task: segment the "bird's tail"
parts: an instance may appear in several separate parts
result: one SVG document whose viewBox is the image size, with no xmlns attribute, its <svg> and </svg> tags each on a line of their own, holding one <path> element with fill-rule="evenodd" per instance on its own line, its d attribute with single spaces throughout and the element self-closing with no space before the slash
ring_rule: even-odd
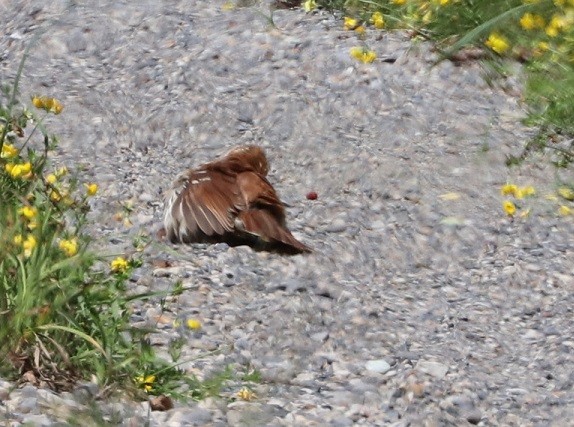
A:
<svg viewBox="0 0 574 427">
<path fill-rule="evenodd" d="M 240 229 L 252 235 L 256 236 L 263 249 L 270 250 L 274 250 L 278 252 L 291 254 L 304 253 L 309 253 L 313 251 L 307 246 L 300 242 L 268 212 L 264 210 L 254 209 L 240 212 L 236 222 Z"/>
</svg>

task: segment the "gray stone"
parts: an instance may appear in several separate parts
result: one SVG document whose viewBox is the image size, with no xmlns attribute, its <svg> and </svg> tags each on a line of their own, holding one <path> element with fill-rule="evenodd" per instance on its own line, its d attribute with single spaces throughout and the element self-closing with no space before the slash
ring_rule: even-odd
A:
<svg viewBox="0 0 574 427">
<path fill-rule="evenodd" d="M 436 378 L 443 378 L 448 371 L 448 366 L 445 365 L 438 362 L 421 360 L 416 364 L 416 369 L 421 372 L 428 374 Z"/>
<path fill-rule="evenodd" d="M 391 366 L 385 360 L 381 359 L 377 359 L 375 360 L 371 360 L 366 363 L 365 368 L 369 371 L 375 372 L 383 374 L 390 370 Z"/>
</svg>

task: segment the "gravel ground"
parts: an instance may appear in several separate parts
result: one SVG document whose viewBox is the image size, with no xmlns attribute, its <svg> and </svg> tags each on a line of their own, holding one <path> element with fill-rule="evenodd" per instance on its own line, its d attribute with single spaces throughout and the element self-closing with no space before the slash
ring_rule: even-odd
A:
<svg viewBox="0 0 574 427">
<path fill-rule="evenodd" d="M 479 63 L 431 65 L 436 56 L 427 44 L 411 42 L 404 34 L 368 30 L 365 40 L 380 58 L 372 64 L 361 64 L 349 57 L 349 49 L 361 42 L 333 16 L 281 10 L 273 13 L 275 27 L 269 26 L 267 4 L 223 12 L 222 1 L 25 1 L 0 2 L 1 82 L 14 76 L 25 46 L 39 33 L 22 77 L 23 94 L 39 93 L 58 97 L 66 107 L 63 114 L 50 120 L 50 129 L 60 136 L 59 162 L 85 166 L 85 179 L 99 183 L 101 190 L 93 204 L 94 234 L 106 254 L 128 253 L 136 236 L 151 233 L 161 224 L 162 193 L 181 170 L 206 161 L 236 144 L 255 143 L 265 147 L 271 163 L 270 180 L 288 205 L 288 224 L 297 237 L 314 248 L 312 255 L 285 257 L 222 244 L 178 247 L 156 242 L 146 248 L 144 266 L 136 271 L 132 284 L 135 291 L 166 289 L 180 279 L 189 289 L 170 305 L 166 323 L 154 339 L 160 350 L 177 334 L 169 319 L 195 317 L 204 324 L 201 333 L 190 334 L 182 356 L 194 360 L 183 367 L 199 376 L 232 364 L 238 369 L 257 368 L 264 380 L 253 387 L 258 398 L 251 402 L 210 399 L 198 403 L 178 404 L 171 411 L 148 413 L 147 403 L 99 402 L 107 423 L 166 425 L 283 425 L 566 426 L 574 420 L 574 270 L 573 217 L 558 217 L 556 203 L 543 196 L 555 190 L 558 179 L 573 178 L 569 171 L 556 172 L 544 156 L 534 156 L 515 170 L 504 167 L 505 155 L 518 153 L 532 131 L 520 125 L 519 81 L 507 78 L 505 90 L 488 86 Z M 0 382 L 0 420 L 8 425 L 49 425 L 90 408 L 90 384 L 60 396 L 29 386 L 13 391 L 8 383 Z M 535 185 L 537 196 L 522 203 L 532 211 L 527 218 L 506 219 L 501 208 L 500 186 L 507 182 Z M 148 303 L 134 314 L 136 324 L 154 322 L 160 306 Z M 114 218 L 126 202 L 133 206 L 129 224 Z M 156 268 L 155 260 L 169 260 L 170 268 Z M 304 198 L 308 191 L 318 192 L 317 201 Z"/>
</svg>

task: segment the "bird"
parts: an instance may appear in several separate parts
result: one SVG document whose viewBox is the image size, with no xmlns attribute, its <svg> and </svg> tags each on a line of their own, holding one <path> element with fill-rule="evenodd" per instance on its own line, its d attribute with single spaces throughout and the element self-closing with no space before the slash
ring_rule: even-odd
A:
<svg viewBox="0 0 574 427">
<path fill-rule="evenodd" d="M 264 150 L 257 145 L 247 145 L 234 148 L 222 156 L 213 161 L 187 171 L 179 175 L 165 195 L 164 232 L 167 239 L 173 243 L 226 243 L 231 246 L 248 245 L 257 251 L 268 251 L 291 255 L 312 252 L 311 248 L 296 239 L 288 229 L 286 223 L 286 205 L 280 199 L 267 177 L 269 166 Z"/>
</svg>

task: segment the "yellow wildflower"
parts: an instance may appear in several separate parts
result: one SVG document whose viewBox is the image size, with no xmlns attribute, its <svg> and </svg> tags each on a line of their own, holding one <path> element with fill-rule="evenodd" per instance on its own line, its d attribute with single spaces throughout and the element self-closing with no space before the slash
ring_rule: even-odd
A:
<svg viewBox="0 0 574 427">
<path fill-rule="evenodd" d="M 0 157 L 3 158 L 9 159 L 17 156 L 19 152 L 13 145 L 5 143 L 2 147 L 1 154 L 0 152 Z"/>
<path fill-rule="evenodd" d="M 380 29 L 384 28 L 385 23 L 384 20 L 382 13 L 377 11 L 378 12 L 373 13 L 370 19 L 370 22 L 376 27 L 374 28 Z"/>
<path fill-rule="evenodd" d="M 572 214 L 572 210 L 570 207 L 563 205 L 561 205 L 558 211 L 561 216 L 567 216 Z"/>
<path fill-rule="evenodd" d="M 57 178 L 59 178 L 68 174 L 68 170 L 66 166 L 63 166 L 55 171 L 55 174 Z"/>
<path fill-rule="evenodd" d="M 536 191 L 534 187 L 532 186 L 526 186 L 521 189 L 521 191 L 522 195 L 526 197 L 535 195 L 536 193 Z"/>
<path fill-rule="evenodd" d="M 52 106 L 50 109 L 50 111 L 56 115 L 60 114 L 63 110 L 64 107 L 63 106 L 58 100 L 54 99 L 52 99 Z"/>
<path fill-rule="evenodd" d="M 562 187 L 557 190 L 557 191 L 560 196 L 565 199 L 570 201 L 574 201 L 574 190 L 570 189 L 572 188 L 564 187 Z"/>
<path fill-rule="evenodd" d="M 71 239 L 65 239 L 60 241 L 59 244 L 59 248 L 69 257 L 71 257 L 75 255 L 78 251 L 78 245 L 76 237 Z"/>
<path fill-rule="evenodd" d="M 143 375 L 141 376 L 136 377 L 136 383 L 140 386 L 147 392 L 151 391 L 153 388 L 153 383 L 154 383 L 156 379 L 155 375 L 148 375 L 144 377 Z"/>
<path fill-rule="evenodd" d="M 27 227 L 29 230 L 33 230 L 38 227 L 37 226 L 38 224 L 36 220 L 32 220 L 28 222 Z"/>
<path fill-rule="evenodd" d="M 354 58 L 362 62 L 367 63 L 372 63 L 376 58 L 376 53 L 365 48 L 359 47 L 354 47 L 350 49 L 350 55 Z"/>
<path fill-rule="evenodd" d="M 58 202 L 60 201 L 62 197 L 60 193 L 58 191 L 52 190 L 49 196 L 51 201 L 54 202 Z"/>
<path fill-rule="evenodd" d="M 97 193 L 98 189 L 98 185 L 94 183 L 89 183 L 91 184 L 85 184 L 86 190 L 88 196 L 93 196 Z"/>
<path fill-rule="evenodd" d="M 347 30 L 353 30 L 359 26 L 359 22 L 355 19 L 350 17 L 344 17 L 344 29 Z"/>
<path fill-rule="evenodd" d="M 557 15 L 554 15 L 545 30 L 546 34 L 550 37 L 556 37 L 561 29 L 564 27 L 564 22 L 563 18 Z"/>
<path fill-rule="evenodd" d="M 543 17 L 539 15 L 527 12 L 521 17 L 520 22 L 521 27 L 525 30 L 532 30 L 544 27 L 545 23 Z"/>
<path fill-rule="evenodd" d="M 5 165 L 6 171 L 14 178 L 21 178 L 28 179 L 31 175 L 31 162 L 27 162 L 23 164 L 15 164 L 9 163 Z"/>
<path fill-rule="evenodd" d="M 222 6 L 221 5 L 221 10 L 225 12 L 234 11 L 232 10 L 236 9 L 236 6 L 233 1 L 229 0 L 225 2 L 224 2 Z"/>
<path fill-rule="evenodd" d="M 40 109 L 44 107 L 44 103 L 43 98 L 36 96 L 35 95 L 32 99 L 32 102 L 35 107 Z"/>
<path fill-rule="evenodd" d="M 21 234 L 17 234 L 13 239 L 13 242 L 17 245 L 21 245 L 23 238 Z"/>
<path fill-rule="evenodd" d="M 303 8 L 305 12 L 310 12 L 318 7 L 315 0 L 306 0 L 303 4 Z"/>
<path fill-rule="evenodd" d="M 503 202 L 503 209 L 504 211 L 507 215 L 512 216 L 514 215 L 516 211 L 516 207 L 514 203 L 511 201 L 507 200 Z"/>
<path fill-rule="evenodd" d="M 257 397 L 255 393 L 244 386 L 242 389 L 237 392 L 237 397 L 242 400 L 249 401 L 253 400 Z"/>
<path fill-rule="evenodd" d="M 128 268 L 128 262 L 122 257 L 118 257 L 112 261 L 111 264 L 111 269 L 113 272 L 117 272 L 121 273 L 126 271 Z"/>
<path fill-rule="evenodd" d="M 43 97 L 34 96 L 32 99 L 33 104 L 36 108 L 43 109 L 48 112 L 51 112 L 56 115 L 61 113 L 63 109 L 63 105 L 55 98 Z"/>
<path fill-rule="evenodd" d="M 27 219 L 30 220 L 34 218 L 37 214 L 37 208 L 28 206 L 24 206 L 18 210 L 18 213 L 23 216 Z"/>
<path fill-rule="evenodd" d="M 186 321 L 186 323 L 187 327 L 192 330 L 197 330 L 201 329 L 201 325 L 202 326 L 200 321 L 196 319 L 191 318 Z"/>
<path fill-rule="evenodd" d="M 439 4 L 441 6 L 447 5 L 450 1 L 451 0 L 434 0 L 434 2 Z"/>
<path fill-rule="evenodd" d="M 353 30 L 358 34 L 360 35 L 364 34 L 365 30 L 364 26 L 360 25 L 358 26 Z"/>
<path fill-rule="evenodd" d="M 46 176 L 46 181 L 51 184 L 54 184 L 57 180 L 57 178 L 55 174 L 50 174 Z"/>
<path fill-rule="evenodd" d="M 392 3 L 396 5 L 404 5 L 406 2 L 406 0 L 392 0 Z"/>
<path fill-rule="evenodd" d="M 33 250 L 36 246 L 37 244 L 36 240 L 33 235 L 29 234 L 25 240 L 22 240 L 22 238 L 20 235 L 20 241 L 22 246 L 24 250 L 24 255 L 27 259 L 31 254 Z"/>
<path fill-rule="evenodd" d="M 510 46 L 507 40 L 502 36 L 496 33 L 489 34 L 490 35 L 485 43 L 488 47 L 498 54 L 502 54 L 508 50 Z"/>
<path fill-rule="evenodd" d="M 546 42 L 542 42 L 542 41 L 538 43 L 536 48 L 533 53 L 537 57 L 541 56 L 545 53 L 544 52 L 548 51 L 550 47 L 548 43 Z"/>
<path fill-rule="evenodd" d="M 502 186 L 501 190 L 501 194 L 504 195 L 509 195 L 516 196 L 516 195 L 518 191 L 518 187 L 514 184 L 506 184 Z"/>
</svg>

